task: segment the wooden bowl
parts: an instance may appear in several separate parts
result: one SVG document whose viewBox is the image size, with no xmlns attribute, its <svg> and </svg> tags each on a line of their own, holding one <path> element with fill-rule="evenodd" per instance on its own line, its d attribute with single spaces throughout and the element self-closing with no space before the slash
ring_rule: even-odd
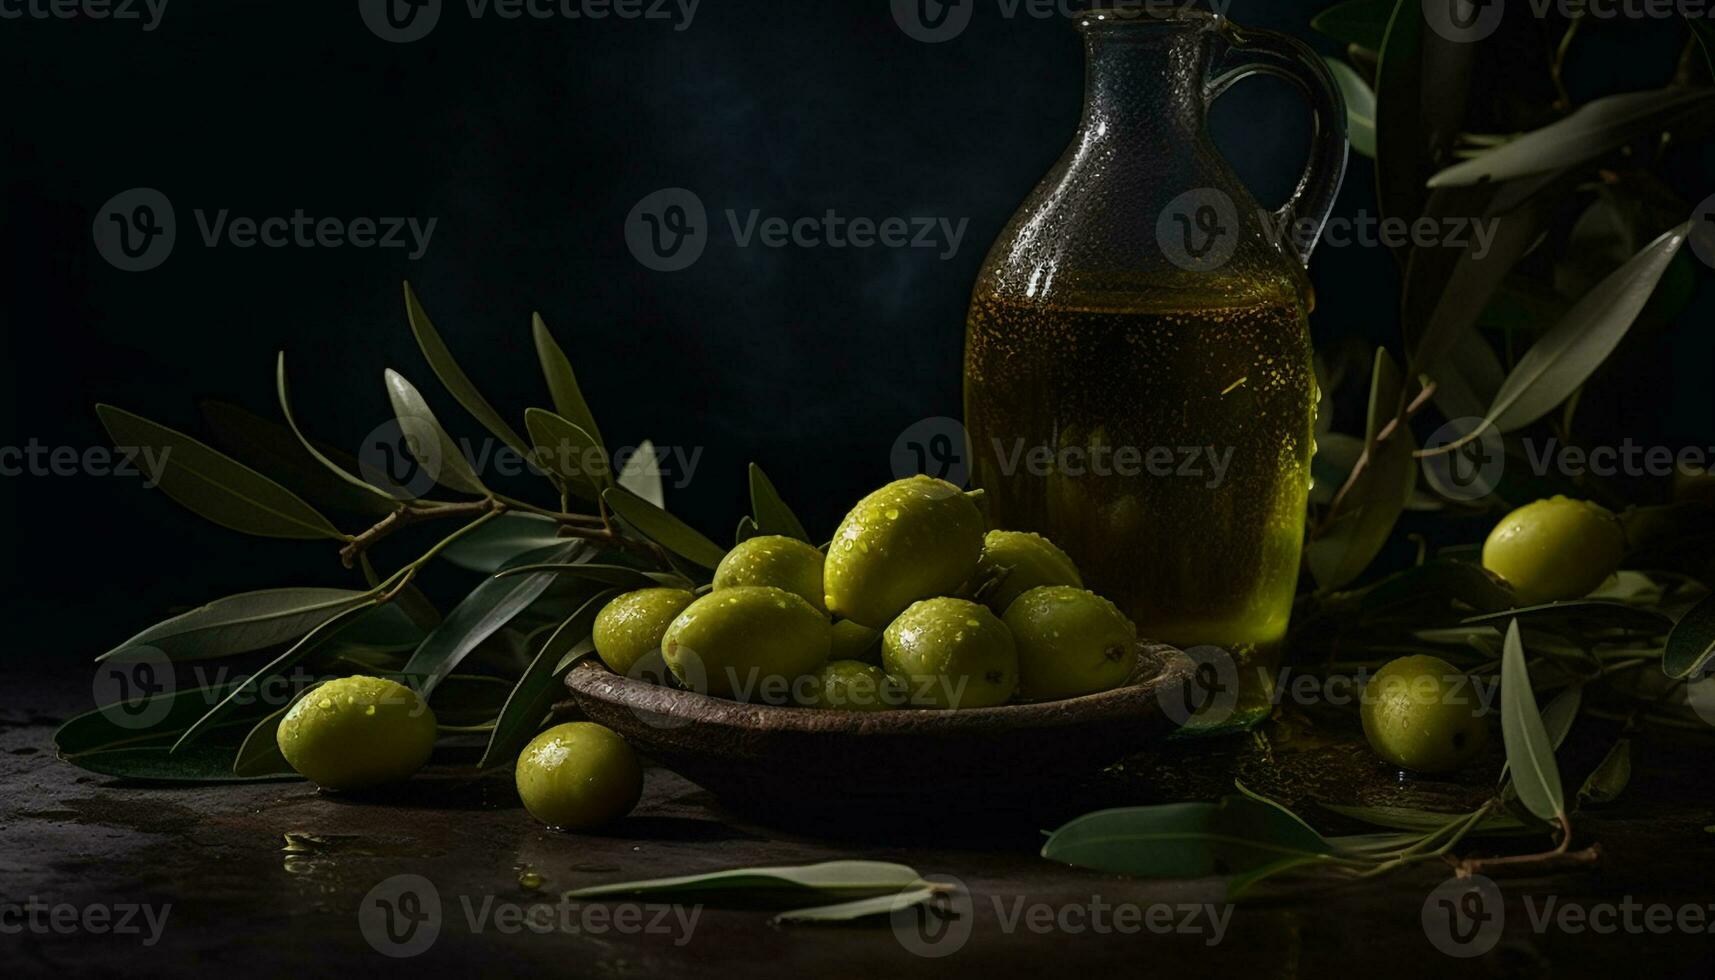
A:
<svg viewBox="0 0 1715 980">
<path fill-rule="evenodd" d="M 573 702 L 587 717 L 618 732 L 642 752 L 712 792 L 728 807 L 767 818 L 807 816 L 820 820 L 874 819 L 877 814 L 1007 809 L 1027 811 L 1032 800 L 1061 791 L 1126 756 L 1151 748 L 1176 726 L 1164 710 L 1159 692 L 1167 685 L 1178 691 L 1191 674 L 1193 664 L 1170 647 L 1147 645 L 1129 684 L 1115 690 L 1066 700 L 963 710 L 907 709 L 879 712 L 823 710 L 741 703 L 616 675 L 593 657 L 581 660 L 565 676 Z"/>
</svg>

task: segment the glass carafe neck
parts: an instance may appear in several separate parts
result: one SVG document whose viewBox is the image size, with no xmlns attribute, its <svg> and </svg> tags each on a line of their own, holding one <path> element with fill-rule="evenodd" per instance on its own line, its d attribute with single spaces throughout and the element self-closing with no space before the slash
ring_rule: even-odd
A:
<svg viewBox="0 0 1715 980">
<path fill-rule="evenodd" d="M 1207 74 L 1211 35 L 1210 22 L 1086 22 L 1080 24 L 1084 37 L 1086 65 L 1082 134 L 1086 141 L 1112 140 L 1135 145 L 1139 142 L 1160 147 L 1152 134 L 1184 141 L 1199 141 L 1205 129 Z"/>
</svg>

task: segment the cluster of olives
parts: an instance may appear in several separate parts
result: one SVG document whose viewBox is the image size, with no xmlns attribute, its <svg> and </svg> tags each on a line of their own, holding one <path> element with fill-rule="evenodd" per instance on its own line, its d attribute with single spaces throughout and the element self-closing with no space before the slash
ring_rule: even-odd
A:
<svg viewBox="0 0 1715 980">
<path fill-rule="evenodd" d="M 719 563 L 707 594 L 657 587 L 618 596 L 597 615 L 592 633 L 596 652 L 611 670 L 635 677 L 658 654 L 678 685 L 697 692 L 741 700 L 847 710 L 883 710 L 897 707 L 974 708 L 997 706 L 1015 698 L 1038 700 L 1073 697 L 1115 688 L 1127 681 L 1137 661 L 1136 627 L 1109 601 L 1085 590 L 1073 561 L 1050 541 L 1032 533 L 986 530 L 973 498 L 946 481 L 917 476 L 890 483 L 861 500 L 843 519 L 826 552 L 795 538 L 759 535 L 738 545 Z"/>
</svg>

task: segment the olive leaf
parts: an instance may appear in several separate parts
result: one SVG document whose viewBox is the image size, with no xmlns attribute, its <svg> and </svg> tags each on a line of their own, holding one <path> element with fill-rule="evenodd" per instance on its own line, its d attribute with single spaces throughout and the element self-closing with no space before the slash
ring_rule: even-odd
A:
<svg viewBox="0 0 1715 980">
<path fill-rule="evenodd" d="M 1075 819 L 1051 833 L 1041 852 L 1043 858 L 1098 871 L 1145 877 L 1188 878 L 1248 872 L 1288 858 L 1321 859 L 1333 855 L 1332 845 L 1286 811 L 1246 796 L 1227 796 L 1217 803 L 1181 803 L 1102 810 Z"/>
<path fill-rule="evenodd" d="M 158 698 L 167 703 L 161 718 L 145 728 L 133 727 L 131 718 L 116 719 L 111 708 L 91 710 L 67 720 L 54 734 L 55 755 L 65 762 L 102 775 L 157 782 L 184 782 L 199 783 L 252 781 L 253 777 L 239 777 L 231 769 L 237 739 L 252 726 L 252 713 L 223 727 L 222 737 L 177 755 L 170 754 L 170 746 L 180 733 L 236 685 L 225 683 L 155 694 L 148 704 L 152 711 Z"/>
<path fill-rule="evenodd" d="M 1397 366 L 1385 350 L 1377 349 L 1372 379 L 1366 439 L 1368 457 L 1363 469 L 1329 517 L 1323 531 L 1306 546 L 1308 563 L 1321 591 L 1338 589 L 1359 577 L 1381 551 L 1415 489 L 1418 465 L 1415 456 L 1416 444 L 1408 426 L 1398 424 L 1388 438 L 1376 441 L 1388 422 L 1396 417 L 1402 402 L 1403 381 Z"/>
<path fill-rule="evenodd" d="M 276 382 L 277 398 L 290 431 L 294 434 L 305 451 L 327 470 L 350 486 L 364 491 L 366 496 L 376 498 L 391 511 L 403 494 L 394 495 L 368 482 L 333 458 L 309 439 L 299 426 L 292 410 L 285 364 L 285 354 L 282 350 L 277 356 Z"/>
<path fill-rule="evenodd" d="M 588 638 L 596 616 L 618 590 L 607 590 L 594 595 L 547 636 L 526 669 L 516 682 L 498 716 L 494 729 L 479 765 L 484 768 L 511 761 L 536 733 L 552 705 L 565 693 L 558 682 L 564 671 L 559 667 L 562 657 L 579 643 Z"/>
<path fill-rule="evenodd" d="M 643 440 L 626 461 L 616 479 L 617 485 L 629 491 L 657 508 L 665 508 L 665 500 L 661 474 L 657 465 L 656 451 L 651 440 Z"/>
<path fill-rule="evenodd" d="M 1504 643 L 1501 674 L 1502 728 L 1508 766 L 1512 774 L 1512 782 L 1519 799 L 1532 814 L 1546 821 L 1565 821 L 1564 796 L 1553 748 L 1533 693 L 1518 625 L 1515 620 L 1508 629 Z"/>
<path fill-rule="evenodd" d="M 1493 348 L 1478 330 L 1470 327 L 1459 331 L 1446 355 L 1440 358 L 1434 368 L 1424 368 L 1436 385 L 1434 404 L 1448 419 L 1481 418 L 1505 379 L 1505 371 Z"/>
<path fill-rule="evenodd" d="M 635 589 L 661 585 L 676 587 L 687 587 L 693 584 L 674 573 L 651 572 L 631 566 L 590 562 L 592 563 L 544 563 L 517 565 L 496 574 L 501 578 L 545 572 L 561 574 L 594 582 Z"/>
<path fill-rule="evenodd" d="M 569 360 L 546 326 L 540 314 L 532 314 L 533 340 L 557 414 L 579 428 L 593 439 L 596 445 L 605 449 L 605 442 L 579 386 Z"/>
<path fill-rule="evenodd" d="M 299 539 L 329 538 L 342 541 L 346 537 L 313 507 L 278 483 L 189 436 L 108 404 L 96 405 L 97 414 L 116 445 L 138 451 L 137 463 L 148 480 L 177 502 L 213 522 L 233 530 L 257 536 Z"/>
<path fill-rule="evenodd" d="M 299 637 L 341 612 L 368 602 L 371 593 L 343 589 L 304 587 L 253 591 L 222 598 L 147 628 L 98 658 L 104 660 L 136 647 L 154 647 L 173 660 L 207 659 L 258 650 Z"/>
<path fill-rule="evenodd" d="M 1318 805 L 1336 814 L 1377 826 L 1408 831 L 1431 833 L 1468 820 L 1472 813 L 1446 813 L 1399 806 L 1353 806 L 1324 803 Z M 1473 828 L 1471 832 L 1488 834 L 1517 832 L 1531 830 L 1505 811 L 1497 811 L 1486 816 Z"/>
<path fill-rule="evenodd" d="M 529 446 L 488 402 L 458 364 L 426 313 L 408 281 L 403 286 L 407 315 L 411 330 L 431 368 L 450 394 L 487 429 L 513 449 L 527 458 L 531 455 Z"/>
<path fill-rule="evenodd" d="M 1458 163 L 1435 174 L 1428 182 L 1430 188 L 1465 186 L 1485 181 L 1503 181 L 1576 167 L 1589 162 L 1633 140 L 1665 129 L 1715 107 L 1715 94 L 1705 88 L 1677 87 L 1621 94 L 1593 100 L 1559 121 L 1531 132 L 1469 160 Z"/>
<path fill-rule="evenodd" d="M 1311 27 L 1318 32 L 1337 41 L 1362 47 L 1374 51 L 1382 48 L 1389 21 L 1394 9 L 1394 0 L 1346 0 L 1318 13 L 1311 21 Z"/>
<path fill-rule="evenodd" d="M 558 524 L 551 518 L 525 513 L 508 512 L 460 538 L 445 548 L 440 556 L 458 567 L 491 575 L 509 562 L 529 552 L 562 544 L 567 540 L 558 535 Z"/>
<path fill-rule="evenodd" d="M 714 569 L 725 554 L 725 550 L 668 512 L 621 487 L 613 487 L 604 492 L 603 499 L 612 511 L 642 534 L 668 550 L 704 568 Z"/>
<path fill-rule="evenodd" d="M 440 424 L 419 391 L 408 380 L 389 368 L 384 375 L 388 395 L 405 440 L 405 448 L 426 469 L 435 482 L 454 490 L 478 496 L 486 496 L 488 492 L 460 448 Z"/>
<path fill-rule="evenodd" d="M 612 483 L 612 477 L 605 453 L 597 440 L 579 426 L 551 412 L 536 408 L 526 409 L 526 427 L 533 442 L 538 463 L 564 480 L 569 487 L 587 499 L 595 499 L 599 491 Z M 596 461 L 594 473 L 586 471 L 585 462 L 590 457 Z"/>
<path fill-rule="evenodd" d="M 1715 593 L 1699 602 L 1675 624 L 1668 638 L 1662 662 L 1662 669 L 1670 678 L 1683 679 L 1699 675 L 1715 654 Z"/>
<path fill-rule="evenodd" d="M 1556 326 L 1529 348 L 1502 385 L 1479 428 L 1464 438 L 1468 441 L 1490 426 L 1509 433 L 1537 421 L 1571 396 L 1612 353 L 1644 307 L 1671 261 L 1689 237 L 1689 222 L 1661 236 L 1583 297 Z"/>
<path fill-rule="evenodd" d="M 1466 625 L 1498 624 L 1515 619 L 1525 626 L 1558 632 L 1580 639 L 1596 634 L 1614 631 L 1653 636 L 1667 634 L 1673 627 L 1673 620 L 1659 611 L 1608 600 L 1569 600 L 1471 616 L 1463 621 Z"/>
<path fill-rule="evenodd" d="M 1375 132 L 1376 99 L 1374 92 L 1362 76 L 1347 63 L 1336 58 L 1324 57 L 1324 61 L 1329 68 L 1341 91 L 1347 110 L 1347 126 L 1348 138 L 1353 150 L 1372 159 L 1376 155 Z"/>
<path fill-rule="evenodd" d="M 214 726 L 223 721 L 235 710 L 257 700 L 257 693 L 263 684 L 282 675 L 318 651 L 345 627 L 374 608 L 370 603 L 343 611 L 317 626 L 286 651 L 234 687 L 230 693 L 187 728 L 173 745 L 171 751 L 180 751 Z"/>
<path fill-rule="evenodd" d="M 374 487 L 363 483 L 361 489 L 341 478 L 345 474 L 329 471 L 339 465 L 333 459 L 344 455 L 332 447 L 303 440 L 292 429 L 231 404 L 210 400 L 199 403 L 203 416 L 221 447 L 240 461 L 272 476 L 279 482 L 309 502 L 370 517 L 381 517 L 397 508 L 394 500 Z"/>
<path fill-rule="evenodd" d="M 892 895 L 923 882 L 915 869 L 901 864 L 858 860 L 838 860 L 806 865 L 738 868 L 717 872 L 598 885 L 567 891 L 563 897 L 569 900 L 629 896 L 671 896 L 678 899 L 693 897 L 802 896 L 805 892 L 845 897 Z"/>
<path fill-rule="evenodd" d="M 1542 728 L 1547 736 L 1550 749 L 1557 752 L 1568 736 L 1577 718 L 1582 705 L 1582 687 L 1575 685 L 1563 691 L 1552 700 L 1541 711 Z M 1507 780 L 1511 773 L 1510 759 L 1503 763 L 1499 780 L 1503 799 L 1509 801 L 1517 796 L 1516 788 Z"/>
<path fill-rule="evenodd" d="M 513 578 L 489 578 L 479 585 L 447 615 L 444 621 L 419 646 L 405 666 L 404 672 L 422 678 L 421 693 L 426 697 L 479 644 L 504 626 L 544 593 L 556 578 L 555 572 L 542 572 Z M 589 548 L 583 542 L 571 542 L 556 551 L 556 561 L 568 561 Z"/>
<path fill-rule="evenodd" d="M 1477 45 L 1451 40 L 1427 28 L 1421 0 L 1397 0 L 1378 54 L 1375 129 L 1376 140 L 1375 175 L 1378 204 L 1383 218 L 1411 220 L 1423 214 L 1427 179 L 1449 158 L 1463 123 Z"/>
<path fill-rule="evenodd" d="M 882 895 L 845 902 L 778 913 L 770 919 L 771 925 L 844 922 L 877 915 L 892 914 L 932 902 L 947 891 L 946 887 L 924 882 L 890 895 Z"/>
<path fill-rule="evenodd" d="M 1613 746 L 1587 778 L 1577 793 L 1577 799 L 1580 805 L 1587 803 L 1603 804 L 1613 802 L 1623 791 L 1629 782 L 1632 771 L 1630 740 L 1622 737 Z"/>
<path fill-rule="evenodd" d="M 750 492 L 755 524 L 760 534 L 788 536 L 809 543 L 811 539 L 800 521 L 781 497 L 773 484 L 758 464 L 751 462 L 749 469 Z"/>
</svg>

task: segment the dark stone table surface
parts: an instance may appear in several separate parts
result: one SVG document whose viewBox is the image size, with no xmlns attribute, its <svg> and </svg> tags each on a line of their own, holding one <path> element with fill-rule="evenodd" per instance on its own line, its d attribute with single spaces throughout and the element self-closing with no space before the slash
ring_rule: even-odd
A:
<svg viewBox="0 0 1715 980">
<path fill-rule="evenodd" d="M 569 835 L 541 828 L 520 809 L 506 775 L 444 769 L 423 775 L 385 802 L 330 798 L 299 782 L 168 788 L 128 784 L 82 772 L 55 759 L 49 739 L 57 721 L 88 703 L 74 670 L 50 681 L 0 669 L 0 962 L 4 976 L 309 976 L 426 969 L 430 975 L 647 977 L 992 976 L 1256 977 L 1581 976 L 1712 977 L 1715 966 L 1715 792 L 1708 735 L 1641 733 L 1634 781 L 1619 802 L 1577 815 L 1577 845 L 1601 844 L 1601 865 L 1572 873 L 1500 878 L 1500 934 L 1486 954 L 1461 961 L 1438 950 L 1424 924 L 1424 906 L 1451 871 L 1433 862 L 1360 884 L 1279 888 L 1229 909 L 1221 881 L 1146 882 L 1058 866 L 1037 856 L 1041 828 L 1102 805 L 1217 796 L 1234 778 L 1291 803 L 1323 830 L 1354 831 L 1311 801 L 1458 803 L 1478 798 L 1493 782 L 1403 784 L 1349 737 L 1309 738 L 1278 726 L 1263 737 L 1175 745 L 1112 769 L 1078 798 L 1043 800 L 1038 812 L 952 819 L 936 812 L 859 833 L 776 827 L 731 814 L 698 787 L 661 768 L 649 769 L 644 799 L 633 815 L 606 835 Z M 951 875 L 968 888 L 968 913 L 954 920 L 905 918 L 828 926 L 772 926 L 768 909 L 559 906 L 561 890 L 602 882 L 765 864 L 793 864 L 848 857 L 906 862 L 928 876 Z M 1599 757 L 1613 733 L 1580 723 L 1567 750 L 1573 759 Z M 1482 841 L 1465 854 L 1503 853 L 1529 844 Z M 398 912 L 388 934 L 377 901 Z"/>
</svg>

